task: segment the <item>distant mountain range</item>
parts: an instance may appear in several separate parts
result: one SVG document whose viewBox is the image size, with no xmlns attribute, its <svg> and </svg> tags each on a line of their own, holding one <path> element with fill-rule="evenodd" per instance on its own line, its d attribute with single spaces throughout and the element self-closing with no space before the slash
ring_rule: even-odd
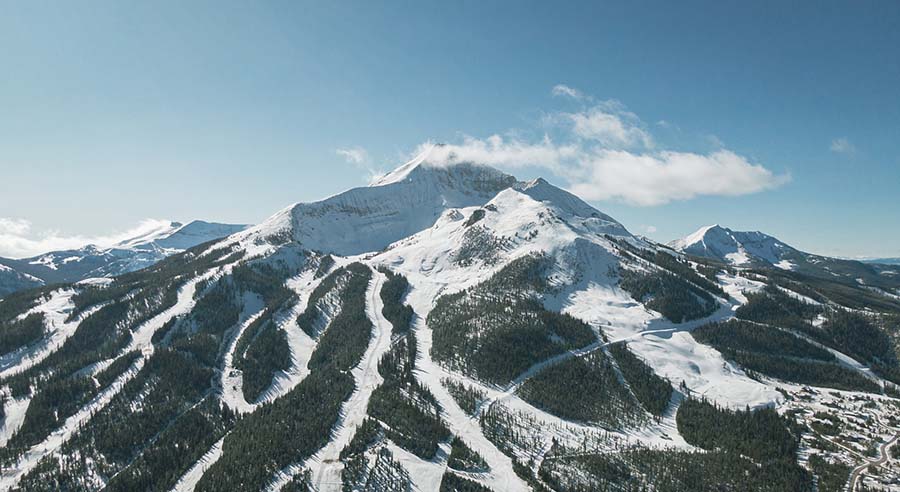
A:
<svg viewBox="0 0 900 492">
<path fill-rule="evenodd" d="M 0 258 L 0 297 L 18 290 L 47 284 L 75 282 L 89 278 L 112 277 L 147 267 L 166 257 L 202 243 L 221 238 L 245 229 L 247 225 L 220 224 L 196 220 L 185 224 L 174 222 L 139 236 L 124 240 L 111 247 L 104 248 L 88 245 L 77 249 L 48 252 L 31 258 L 19 259 Z"/>
<path fill-rule="evenodd" d="M 668 246 L 682 253 L 714 260 L 736 267 L 751 268 L 777 268 L 785 271 L 796 272 L 821 278 L 890 289 L 896 288 L 900 279 L 900 272 L 891 266 L 891 260 L 872 260 L 862 261 L 829 257 L 803 252 L 767 234 L 757 231 L 735 231 L 719 225 L 712 225 L 701 228 L 697 231 L 683 238 L 671 241 Z"/>
<path fill-rule="evenodd" d="M 634 235 L 613 218 L 543 179 L 524 181 L 477 162 L 432 162 L 428 151 L 374 182 L 315 202 L 292 204 L 253 227 L 192 223 L 103 250 L 86 248 L 14 262 L 17 274 L 59 284 L 15 292 L 0 301 L 0 490 L 155 491 L 372 491 L 577 492 L 598 490 L 675 492 L 728 491 L 762 492 L 859 490 L 857 481 L 883 489 L 897 479 L 895 460 L 886 464 L 885 450 L 900 432 L 900 279 L 891 267 L 810 255 L 765 234 L 710 226 L 666 246 Z M 97 275 L 114 277 L 103 282 L 76 282 Z"/>
</svg>

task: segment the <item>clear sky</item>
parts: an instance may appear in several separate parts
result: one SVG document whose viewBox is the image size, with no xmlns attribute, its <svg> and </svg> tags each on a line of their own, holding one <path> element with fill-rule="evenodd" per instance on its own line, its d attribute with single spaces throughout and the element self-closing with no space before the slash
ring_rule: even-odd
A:
<svg viewBox="0 0 900 492">
<path fill-rule="evenodd" d="M 313 200 L 368 182 L 371 172 L 390 170 L 426 141 L 449 142 L 526 178 L 541 176 L 575 191 L 634 231 L 664 242 L 714 222 L 739 230 L 762 230 L 806 251 L 843 256 L 900 256 L 900 3 L 888 1 L 808 2 L 502 2 L 300 2 L 192 1 L 26 2 L 1 0 L 0 39 L 0 255 L 14 256 L 76 238 L 106 237 L 129 230 L 148 218 L 256 223 L 292 202 Z"/>
</svg>

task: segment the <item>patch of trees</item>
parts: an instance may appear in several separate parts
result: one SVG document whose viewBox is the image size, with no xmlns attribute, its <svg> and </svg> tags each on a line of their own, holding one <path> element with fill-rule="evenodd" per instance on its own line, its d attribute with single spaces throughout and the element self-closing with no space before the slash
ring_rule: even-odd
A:
<svg viewBox="0 0 900 492">
<path fill-rule="evenodd" d="M 37 305 L 39 301 L 50 295 L 52 291 L 61 287 L 57 285 L 55 286 L 47 286 L 19 291 L 11 293 L 2 298 L 2 302 L 0 302 L 0 327 L 4 323 L 11 321 L 19 315 L 31 309 Z"/>
<path fill-rule="evenodd" d="M 441 382 L 451 396 L 456 402 L 467 414 L 474 415 L 479 404 L 487 398 L 486 393 L 474 386 L 461 382 L 456 381 L 450 378 L 443 378 Z"/>
<path fill-rule="evenodd" d="M 368 414 L 379 422 L 384 423 L 383 434 L 398 445 L 424 459 L 432 459 L 438 451 L 438 444 L 450 438 L 450 432 L 444 424 L 440 416 L 441 408 L 432 393 L 415 378 L 414 369 L 417 352 L 415 333 L 407 329 L 396 338 L 391 348 L 378 363 L 378 370 L 385 381 L 372 393 L 368 406 Z M 403 291 L 395 284 L 391 303 L 396 304 L 400 302 L 397 292 L 405 292 L 405 278 L 396 274 L 395 279 L 402 279 Z M 383 289 L 389 284 L 385 283 Z"/>
<path fill-rule="evenodd" d="M 488 465 L 478 453 L 472 450 L 458 437 L 454 437 L 451 443 L 451 453 L 448 460 L 448 466 L 453 469 L 466 472 L 484 472 L 489 469 Z"/>
<path fill-rule="evenodd" d="M 495 297 L 483 296 L 479 293 L 463 293 L 463 296 L 446 296 L 438 300 L 428 319 L 428 325 L 433 331 L 432 357 L 451 368 L 494 384 L 506 384 L 534 364 L 565 351 L 583 347 L 596 341 L 595 335 L 587 325 L 571 316 L 545 310 L 539 302 L 529 298 Z"/>
<path fill-rule="evenodd" d="M 652 368 L 634 354 L 625 343 L 617 343 L 609 346 L 610 351 L 632 392 L 645 410 L 658 417 L 664 413 L 669 404 L 673 390 L 671 383 L 654 372 Z"/>
<path fill-rule="evenodd" d="M 702 275 L 692 268 L 690 262 L 684 260 L 673 254 L 658 250 L 647 250 L 635 247 L 626 241 L 608 237 L 625 251 L 656 265 L 684 279 L 706 291 L 728 300 L 729 296 L 718 284 L 715 275 L 719 272 L 718 268 L 701 265 L 697 268 L 705 268 Z"/>
<path fill-rule="evenodd" d="M 529 379 L 518 389 L 518 393 L 524 400 L 538 408 L 565 419 L 576 421 L 595 423 L 607 428 L 622 429 L 639 424 L 646 419 L 641 407 L 635 397 L 621 382 L 610 358 L 600 349 L 581 357 L 573 357 L 545 368 L 540 373 Z"/>
<path fill-rule="evenodd" d="M 809 458 L 809 466 L 817 480 L 817 490 L 820 492 L 839 492 L 843 491 L 851 473 L 851 467 L 843 463 L 832 463 L 826 460 L 820 454 L 811 454 Z"/>
<path fill-rule="evenodd" d="M 509 238 L 495 235 L 487 228 L 481 225 L 473 225 L 464 232 L 462 241 L 460 246 L 454 254 L 454 259 L 457 264 L 464 267 L 469 266 L 479 261 L 485 265 L 495 265 L 499 259 L 499 252 L 509 247 L 510 242 Z"/>
<path fill-rule="evenodd" d="M 686 398 L 677 411 L 676 420 L 679 432 L 688 443 L 707 450 L 719 450 L 750 458 L 759 463 L 766 464 L 782 461 L 794 462 L 800 436 L 792 434 L 789 428 L 789 422 L 772 408 L 764 408 L 756 410 L 732 410 L 718 406 L 703 399 Z"/>
<path fill-rule="evenodd" d="M 622 270 L 620 274 L 620 287 L 645 306 L 660 313 L 668 319 L 676 323 L 702 318 L 713 313 L 717 307 L 717 302 L 711 294 L 678 276 L 665 271 L 641 272 Z"/>
<path fill-rule="evenodd" d="M 182 414 L 169 426 L 162 431 L 158 438 L 144 448 L 139 457 L 113 477 L 107 484 L 105 490 L 119 492 L 135 491 L 160 492 L 171 490 L 181 477 L 233 426 L 236 416 L 213 397 L 209 395 L 201 404 Z"/>
<path fill-rule="evenodd" d="M 835 310 L 829 314 L 822 328 L 822 336 L 827 339 L 828 344 L 862 361 L 868 362 L 876 372 L 895 383 L 900 385 L 900 364 L 895 347 L 887 332 L 871 317 L 860 313 Z"/>
<path fill-rule="evenodd" d="M 342 472 L 343 491 L 384 491 L 413 492 L 414 486 L 409 475 L 400 462 L 393 457 L 393 453 L 386 447 L 379 447 L 374 454 L 374 462 L 370 463 L 367 457 L 363 455 L 357 455 L 347 461 Z"/>
<path fill-rule="evenodd" d="M 752 352 L 789 357 L 793 357 L 828 362 L 832 362 L 836 360 L 835 356 L 827 350 L 811 343 L 793 334 L 772 326 L 764 325 L 738 320 L 732 320 L 722 323 L 711 323 L 700 327 L 692 331 L 692 336 L 698 341 L 712 346 L 720 350 L 744 352 Z"/>
<path fill-rule="evenodd" d="M 284 371 L 290 368 L 291 360 L 290 351 L 285 333 L 277 327 L 273 320 L 277 313 L 296 298 L 295 294 L 283 284 L 289 275 L 288 270 L 263 263 L 242 265 L 232 270 L 232 280 L 238 291 L 248 291 L 259 295 L 265 302 L 264 312 L 248 326 L 241 334 L 235 345 L 235 367 L 242 371 L 243 380 L 242 391 L 246 401 L 255 402 L 270 387 L 278 371 Z"/>
<path fill-rule="evenodd" d="M 748 302 L 737 309 L 735 313 L 737 318 L 787 328 L 796 329 L 808 333 L 811 329 L 810 321 L 823 312 L 821 307 L 794 298 L 773 285 L 767 285 L 761 293 L 746 293 Z"/>
<path fill-rule="evenodd" d="M 257 401 L 260 397 L 272 384 L 277 372 L 290 370 L 292 360 L 286 334 L 271 321 L 267 321 L 248 349 L 236 361 L 235 366 L 242 371 L 243 380 L 242 391 L 246 401 Z"/>
<path fill-rule="evenodd" d="M 330 269 L 334 266 L 335 262 L 334 258 L 329 254 L 325 254 L 324 256 L 320 256 L 317 260 L 316 271 L 313 278 L 320 278 L 327 274 Z"/>
<path fill-rule="evenodd" d="M 213 370 L 197 364 L 184 355 L 169 349 L 161 349 L 149 358 L 143 367 L 102 410 L 98 411 L 75 436 L 63 445 L 61 455 L 69 457 L 83 457 L 88 459 L 64 458 L 60 460 L 58 473 L 53 474 L 62 490 L 77 488 L 80 478 L 87 476 L 91 470 L 102 476 L 112 476 L 134 460 L 179 416 L 193 407 L 209 390 Z M 38 471 L 29 476 L 29 480 L 42 480 L 42 473 Z"/>
<path fill-rule="evenodd" d="M 70 320 L 89 307 L 105 302 L 115 301 L 134 291 L 149 291 L 156 287 L 156 295 L 166 296 L 164 303 L 174 304 L 178 287 L 204 271 L 239 260 L 244 254 L 243 250 L 235 251 L 230 248 L 223 248 L 203 254 L 213 241 L 193 247 L 176 255 L 170 256 L 145 269 L 127 273 L 116 277 L 110 284 L 101 286 L 93 285 L 85 286 L 72 298 L 75 308 L 70 316 Z"/>
<path fill-rule="evenodd" d="M 450 471 L 446 471 L 442 477 L 439 492 L 491 492 L 491 489 L 487 488 L 476 482 L 455 474 Z"/>
<path fill-rule="evenodd" d="M 486 214 L 484 209 L 479 208 L 473 211 L 464 224 L 464 227 L 469 227 L 474 224 L 483 219 Z"/>
<path fill-rule="evenodd" d="M 414 313 L 412 308 L 408 305 L 402 302 L 405 296 L 409 286 L 407 279 L 403 276 L 392 272 L 386 269 L 380 270 L 386 275 L 388 280 L 383 284 L 380 294 L 383 304 L 382 315 L 392 323 L 394 335 L 404 334 L 408 331 L 411 325 Z"/>
<path fill-rule="evenodd" d="M 360 344 L 358 340 L 368 341 L 371 336 L 371 324 L 365 316 L 365 292 L 371 273 L 365 265 L 356 264 L 345 267 L 353 273 L 348 283 L 341 310 L 321 337 L 309 364 L 310 374 L 294 388 L 282 397 L 264 405 L 240 420 L 224 441 L 222 456 L 209 469 L 197 485 L 196 491 L 255 491 L 264 488 L 276 471 L 309 457 L 328 442 L 332 430 L 338 419 L 341 405 L 354 392 L 354 382 L 350 371 L 363 355 L 367 343 Z"/>
<path fill-rule="evenodd" d="M 873 393 L 879 393 L 882 389 L 878 384 L 852 369 L 843 366 L 837 363 L 831 363 L 803 360 L 757 353 L 743 352 L 732 352 L 724 351 L 724 355 L 750 371 L 787 381 L 823 387 L 828 387 L 850 391 L 861 391 Z"/>
<path fill-rule="evenodd" d="M 428 317 L 428 325 L 433 331 L 432 358 L 453 369 L 494 384 L 506 384 L 534 364 L 565 351 L 583 347 L 597 341 L 591 327 L 571 316 L 546 310 L 536 296 L 546 284 L 543 274 L 548 266 L 546 257 L 528 256 L 514 261 L 487 280 L 471 289 L 440 297 Z"/>
<path fill-rule="evenodd" d="M 310 295 L 304 312 L 298 316 L 297 323 L 304 332 L 312 338 L 317 338 L 320 334 L 317 329 L 317 325 L 321 319 L 323 315 L 320 309 L 320 304 L 328 293 L 344 287 L 344 284 L 351 273 L 346 267 L 341 267 L 330 274 L 319 283 Z"/>
<path fill-rule="evenodd" d="M 13 319 L 7 322 L 0 322 L 0 355 L 8 353 L 25 346 L 30 345 L 42 339 L 46 332 L 44 322 L 44 317 L 43 313 L 33 313 L 20 320 Z"/>
<path fill-rule="evenodd" d="M 647 448 L 638 446 L 615 452 L 592 452 L 582 453 L 575 449 L 563 449 L 545 458 L 539 471 L 541 478 L 555 490 L 562 492 L 614 491 L 629 492 L 644 492 L 648 490 L 659 492 L 706 492 L 729 491 L 760 492 L 810 492 L 814 490 L 812 480 L 808 472 L 794 463 L 786 461 L 777 461 L 761 467 L 749 459 L 730 452 L 689 452 L 671 449 L 664 450 Z"/>
</svg>

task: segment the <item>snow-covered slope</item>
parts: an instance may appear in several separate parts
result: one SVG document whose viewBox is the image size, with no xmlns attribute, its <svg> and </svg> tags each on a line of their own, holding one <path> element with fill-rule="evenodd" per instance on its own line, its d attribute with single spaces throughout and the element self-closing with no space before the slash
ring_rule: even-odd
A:
<svg viewBox="0 0 900 492">
<path fill-rule="evenodd" d="M 675 249 L 688 254 L 715 259 L 737 266 L 751 266 L 763 264 L 791 270 L 791 259 L 802 253 L 773 237 L 758 231 L 748 232 L 736 231 L 717 225 L 703 227 L 686 237 L 670 242 L 669 245 Z"/>
<path fill-rule="evenodd" d="M 771 275 L 801 272 L 812 265 L 835 266 L 761 233 L 742 233 L 713 225 L 671 245 L 690 255 L 703 256 L 741 267 L 765 267 L 767 274 L 700 264 L 671 256 L 671 250 L 633 235 L 614 219 L 545 180 L 524 181 L 479 163 L 445 165 L 429 160 L 429 150 L 371 184 L 312 203 L 294 203 L 253 228 L 194 222 L 170 227 L 108 249 L 31 259 L 43 268 L 57 272 L 88 257 L 114 258 L 90 271 L 111 276 L 110 267 L 125 271 L 215 237 L 224 238 L 192 251 L 178 254 L 145 271 L 87 289 L 84 283 L 40 293 L 16 311 L 0 303 L 0 320 L 19 330 L 23 343 L 5 358 L 16 380 L 0 379 L 0 398 L 9 417 L 0 429 L 2 440 L 22 448 L 5 450 L 13 467 L 0 473 L 0 484 L 27 488 L 45 482 L 91 490 L 600 490 L 590 465 L 578 460 L 602 455 L 599 468 L 628 470 L 617 477 L 641 491 L 653 478 L 702 467 L 656 458 L 655 452 L 684 456 L 700 445 L 683 433 L 676 416 L 690 396 L 700 396 L 726 408 L 819 409 L 805 403 L 826 391 L 748 371 L 730 353 L 699 342 L 703 326 L 734 319 L 737 310 L 772 288 L 818 310 L 808 320 L 809 330 L 821 325 L 829 304 L 769 283 Z M 886 385 L 869 367 L 834 349 L 840 361 L 864 380 Z M 598 404 L 607 406 L 592 417 L 570 416 L 583 402 L 609 391 Z M 879 410 L 893 404 L 888 395 L 846 392 L 851 398 L 881 398 L 866 407 Z M 36 336 L 21 328 L 40 314 L 49 330 Z M 60 385 L 76 395 L 56 404 Z M 841 296 L 870 290 L 842 285 Z M 781 330 L 763 323 L 745 323 L 755 329 Z M 562 481 L 586 479 L 583 484 L 566 489 Z M 631 451 L 644 457 L 629 463 Z"/>
<path fill-rule="evenodd" d="M 238 225 L 214 223 L 196 220 L 186 224 L 171 222 L 138 236 L 126 239 L 108 248 L 101 248 L 91 244 L 74 250 L 53 251 L 31 258 L 19 259 L 0 258 L 0 296 L 25 288 L 46 283 L 75 282 L 88 278 L 101 277 L 112 277 L 147 267 L 170 255 L 183 251 L 199 244 L 225 237 L 245 229 L 247 225 Z"/>
<path fill-rule="evenodd" d="M 6 295 L 20 290 L 32 288 L 40 286 L 44 284 L 42 280 L 31 275 L 19 271 L 15 269 L 0 263 L 0 298 Z"/>
<path fill-rule="evenodd" d="M 742 268 L 775 268 L 785 271 L 795 272 L 827 279 L 881 288 L 891 291 L 900 287 L 900 277 L 892 266 L 875 262 L 871 263 L 812 254 L 797 249 L 770 235 L 757 231 L 736 231 L 719 225 L 705 226 L 686 237 L 669 242 L 669 247 L 689 255 L 707 258 Z"/>
</svg>

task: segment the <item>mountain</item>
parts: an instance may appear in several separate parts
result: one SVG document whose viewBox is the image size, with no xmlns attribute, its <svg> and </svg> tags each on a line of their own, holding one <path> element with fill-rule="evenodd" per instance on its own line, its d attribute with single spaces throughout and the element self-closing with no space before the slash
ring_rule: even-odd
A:
<svg viewBox="0 0 900 492">
<path fill-rule="evenodd" d="M 147 267 L 172 254 L 180 252 L 202 243 L 222 238 L 245 229 L 247 225 L 238 225 L 213 223 L 196 220 L 186 224 L 173 222 L 136 237 L 126 239 L 108 248 L 101 248 L 91 244 L 72 250 L 54 251 L 30 258 L 20 259 L 0 258 L 0 297 L 21 289 L 45 284 L 75 282 L 90 278 L 112 277 Z"/>
<path fill-rule="evenodd" d="M 868 259 L 859 260 L 865 263 L 887 264 L 890 265 L 900 265 L 900 258 L 872 258 Z"/>
<path fill-rule="evenodd" d="M 631 234 L 621 223 L 545 180 L 524 181 L 475 162 L 433 162 L 428 151 L 372 183 L 316 202 L 290 205 L 260 224 L 166 257 L 148 268 L 109 278 L 20 291 L 0 301 L 0 393 L 4 396 L 0 448 L 0 490 L 320 491 L 367 490 L 579 491 L 584 490 L 838 490 L 851 480 L 851 468 L 868 464 L 865 451 L 886 446 L 882 439 L 899 433 L 900 373 L 896 342 L 900 295 L 763 265 L 747 270 L 683 255 Z M 865 480 L 892 480 L 894 471 L 870 474 L 862 467 Z"/>
<path fill-rule="evenodd" d="M 32 288 L 40 286 L 44 284 L 42 280 L 33 276 L 20 272 L 10 267 L 0 263 L 0 298 L 10 293 L 20 290 Z"/>
<path fill-rule="evenodd" d="M 736 231 L 717 225 L 712 225 L 701 228 L 692 234 L 668 243 L 668 247 L 693 256 L 707 258 L 737 267 L 748 268 L 775 268 L 826 279 L 893 290 L 900 288 L 900 272 L 884 264 L 880 264 L 822 256 L 803 252 L 771 236 L 758 231 L 750 232 Z"/>
</svg>

